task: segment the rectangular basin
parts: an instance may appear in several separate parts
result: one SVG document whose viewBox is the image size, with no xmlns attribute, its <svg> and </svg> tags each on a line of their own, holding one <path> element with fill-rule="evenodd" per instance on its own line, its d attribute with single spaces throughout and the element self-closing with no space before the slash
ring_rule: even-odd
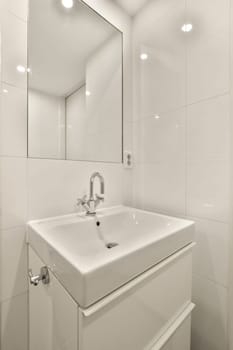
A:
<svg viewBox="0 0 233 350">
<path fill-rule="evenodd" d="M 81 307 L 86 308 L 93 304 L 129 281 L 133 279 L 172 254 L 193 242 L 194 225 L 192 221 L 167 216 L 122 206 L 99 210 L 94 218 L 83 214 L 75 214 L 28 222 L 28 242 L 44 262 L 52 271 Z"/>
</svg>

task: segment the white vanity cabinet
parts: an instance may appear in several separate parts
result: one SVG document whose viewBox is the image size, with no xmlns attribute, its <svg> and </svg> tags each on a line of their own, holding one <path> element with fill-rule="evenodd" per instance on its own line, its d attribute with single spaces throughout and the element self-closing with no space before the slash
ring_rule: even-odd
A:
<svg viewBox="0 0 233 350">
<path fill-rule="evenodd" d="M 41 282 L 37 286 L 29 285 L 29 350 L 78 350 L 78 309 L 77 305 L 67 292 L 55 277 L 50 272 L 50 282 L 46 285 Z M 35 274 L 39 273 L 41 267 L 45 265 L 31 248 L 29 248 L 29 267 L 33 272 Z"/>
<path fill-rule="evenodd" d="M 30 350 L 144 350 L 190 350 L 190 342 L 191 312 L 193 308 L 191 301 L 192 243 L 145 272 L 115 291 L 86 309 L 82 309 L 72 298 L 50 271 L 50 282 L 47 286 L 40 282 L 38 286 L 30 286 L 29 296 L 30 304 Z M 34 251 L 29 247 L 29 267 L 36 274 L 44 264 L 38 257 Z"/>
</svg>

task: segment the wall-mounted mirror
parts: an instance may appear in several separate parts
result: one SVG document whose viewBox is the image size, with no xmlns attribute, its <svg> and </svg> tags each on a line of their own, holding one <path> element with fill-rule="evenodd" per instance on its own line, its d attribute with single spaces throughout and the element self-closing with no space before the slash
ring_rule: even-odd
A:
<svg viewBox="0 0 233 350">
<path fill-rule="evenodd" d="M 122 162 L 122 33 L 80 0 L 30 0 L 29 15 L 28 42 L 28 156 L 35 158 L 61 159 L 95 161 L 112 162 Z"/>
</svg>

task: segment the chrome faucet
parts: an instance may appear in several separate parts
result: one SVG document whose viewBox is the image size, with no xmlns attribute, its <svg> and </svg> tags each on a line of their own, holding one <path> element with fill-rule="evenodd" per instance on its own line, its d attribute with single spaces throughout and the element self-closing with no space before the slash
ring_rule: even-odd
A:
<svg viewBox="0 0 233 350">
<path fill-rule="evenodd" d="M 105 190 L 104 179 L 102 175 L 98 172 L 94 172 L 90 179 L 90 196 L 88 200 L 86 195 L 79 199 L 78 198 L 77 204 L 78 206 L 82 206 L 86 211 L 86 215 L 95 215 L 96 213 L 96 209 L 100 203 L 104 201 L 104 194 Z M 94 194 L 94 187 L 95 179 L 98 178 L 100 183 L 100 194 Z"/>
</svg>

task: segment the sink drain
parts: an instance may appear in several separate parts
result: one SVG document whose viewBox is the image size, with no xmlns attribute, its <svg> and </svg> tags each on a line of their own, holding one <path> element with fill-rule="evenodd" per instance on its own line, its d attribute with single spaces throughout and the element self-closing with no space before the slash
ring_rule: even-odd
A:
<svg viewBox="0 0 233 350">
<path fill-rule="evenodd" d="M 111 243 L 107 243 L 106 246 L 107 249 L 111 249 L 119 245 L 118 244 L 118 243 L 113 242 Z"/>
</svg>

